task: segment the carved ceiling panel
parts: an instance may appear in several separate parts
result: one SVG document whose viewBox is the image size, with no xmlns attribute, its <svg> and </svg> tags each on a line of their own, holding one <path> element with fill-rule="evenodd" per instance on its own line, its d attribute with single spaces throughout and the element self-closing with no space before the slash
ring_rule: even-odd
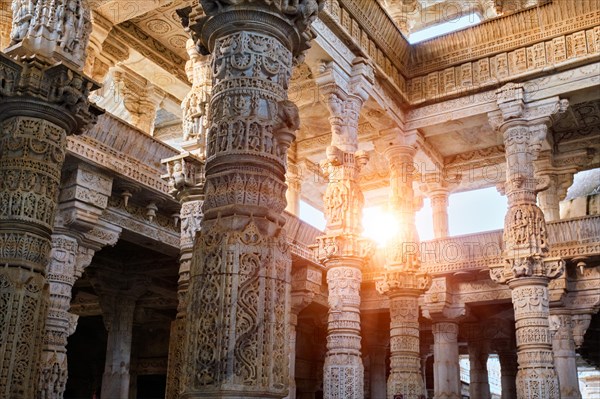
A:
<svg viewBox="0 0 600 399">
<path fill-rule="evenodd" d="M 147 34 L 159 42 L 184 59 L 188 59 L 186 48 L 186 43 L 188 36 L 183 28 L 179 17 L 175 10 L 180 9 L 192 4 L 193 0 L 186 0 L 171 3 L 146 13 L 131 20 L 134 23 Z"/>
</svg>

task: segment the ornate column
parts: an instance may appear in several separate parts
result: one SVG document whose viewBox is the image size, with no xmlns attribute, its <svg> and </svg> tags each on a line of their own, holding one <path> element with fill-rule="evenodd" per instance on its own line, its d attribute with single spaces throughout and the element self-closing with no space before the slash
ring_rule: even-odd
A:
<svg viewBox="0 0 600 399">
<path fill-rule="evenodd" d="M 71 304 L 73 285 L 90 263 L 96 250 L 107 244 L 114 245 L 118 239 L 120 231 L 110 231 L 99 225 L 98 220 L 107 205 L 112 190 L 112 179 L 89 166 L 81 164 L 62 172 L 63 176 L 59 198 L 59 213 L 55 220 L 51 254 L 47 269 L 47 277 L 49 285 L 50 298 L 46 321 L 45 335 L 42 347 L 40 377 L 38 391 L 39 398 L 56 399 L 62 398 L 67 383 L 67 339 L 75 330 L 77 323 L 77 317 L 69 312 Z M 113 237 L 110 242 L 99 242 L 97 238 L 87 233 L 94 230 L 103 232 L 102 238 Z"/>
<path fill-rule="evenodd" d="M 287 205 L 285 210 L 290 213 L 298 217 L 300 213 L 300 199 L 302 183 L 300 169 L 296 163 L 292 163 L 288 157 L 288 168 L 286 174 L 286 186 L 287 184 L 286 199 Z"/>
<path fill-rule="evenodd" d="M 461 390 L 459 356 L 458 342 L 459 322 L 467 314 L 465 305 L 457 301 L 456 289 L 449 277 L 438 277 L 433 279 L 430 287 L 426 293 L 424 300 L 423 315 L 432 320 L 432 330 L 434 339 L 433 350 L 434 362 L 433 366 L 434 376 L 434 399 L 461 399 Z"/>
<path fill-rule="evenodd" d="M 420 186 L 421 191 L 427 195 L 431 201 L 434 235 L 435 239 L 448 237 L 449 233 L 448 212 L 447 213 L 449 195 L 452 190 L 460 181 L 460 176 L 454 179 L 450 179 L 441 173 L 425 174 L 425 183 Z"/>
<path fill-rule="evenodd" d="M 56 8 L 50 0 L 40 0 L 34 10 L 32 2 L 13 2 L 13 21 L 10 46 L 5 53 L 0 53 L 0 183 L 0 256 L 0 300 L 3 304 L 0 319 L 0 396 L 18 399 L 34 397 L 39 377 L 39 361 L 48 297 L 46 273 L 62 166 L 65 155 L 67 134 L 78 133 L 96 120 L 96 114 L 89 110 L 88 93 L 96 86 L 81 74 L 90 28 L 89 10 L 85 1 L 66 5 L 61 19 L 45 13 L 54 13 Z"/>
<path fill-rule="evenodd" d="M 402 226 L 397 236 L 392 238 L 386 248 L 386 271 L 382 281 L 377 282 L 376 289 L 390 299 L 390 316 L 391 320 L 390 331 L 391 370 L 387 385 L 387 398 L 392 399 L 399 395 L 407 399 L 419 399 L 426 393 L 421 371 L 420 343 L 419 332 L 419 310 L 418 299 L 429 287 L 432 279 L 425 273 L 420 271 L 419 240 L 415 223 L 415 209 L 418 205 L 413 192 L 413 184 L 415 171 L 414 162 L 416 135 L 389 139 L 384 153 L 390 165 L 390 188 L 389 209 L 395 216 L 394 223 Z"/>
<path fill-rule="evenodd" d="M 108 333 L 105 365 L 105 369 L 102 378 L 101 399 L 129 398 L 130 389 L 130 365 L 134 312 L 137 299 L 146 292 L 151 280 L 148 276 L 140 276 L 128 275 L 122 271 L 103 269 L 95 269 L 88 272 L 95 291 L 98 295 L 103 314 L 104 323 Z"/>
<path fill-rule="evenodd" d="M 369 332 L 369 337 L 374 338 L 375 342 L 371 343 L 368 348 L 369 353 L 370 391 L 369 389 L 370 398 L 382 398 L 386 397 L 386 380 L 387 340 L 387 334 L 373 332 Z"/>
<path fill-rule="evenodd" d="M 560 395 L 558 381 L 553 361 L 552 344 L 548 323 L 549 311 L 549 299 L 548 284 L 550 279 L 560 276 L 564 269 L 564 262 L 559 259 L 547 259 L 549 249 L 544 215 L 536 203 L 536 195 L 540 188 L 534 174 L 533 163 L 542 147 L 553 114 L 564 111 L 568 103 L 557 98 L 542 100 L 534 104 L 525 104 L 523 85 L 509 84 L 497 91 L 497 102 L 500 110 L 490 115 L 491 124 L 503 134 L 507 161 L 505 191 L 508 198 L 508 210 L 505 218 L 503 264 L 491 267 L 490 275 L 495 282 L 508 284 L 511 290 L 516 324 L 516 338 L 519 368 L 517 376 L 517 398 L 522 399 L 544 398 L 558 399 Z"/>
<path fill-rule="evenodd" d="M 186 330 L 184 384 L 183 398 L 233 397 L 256 398 L 282 398 L 288 394 L 288 369 L 291 261 L 284 228 L 286 154 L 299 126 L 298 108 L 286 98 L 294 58 L 300 57 L 314 36 L 309 27 L 319 11 L 320 1 L 306 0 L 300 2 L 230 1 L 201 0 L 201 6 L 189 7 L 180 11 L 184 24 L 191 32 L 201 54 L 213 53 L 213 86 L 209 115 L 204 212 L 201 228 L 203 233 L 195 244 L 190 276 L 188 319 Z"/>
<path fill-rule="evenodd" d="M 541 181 L 546 188 L 538 193 L 538 205 L 544 214 L 546 222 L 556 221 L 560 220 L 560 209 L 559 204 L 566 196 L 568 189 L 572 184 L 574 174 L 578 171 L 577 162 L 571 161 L 569 165 L 559 167 L 554 165 L 553 157 L 550 151 L 545 151 L 534 164 L 536 177 Z M 588 159 L 587 152 L 583 154 L 578 154 L 573 157 L 580 160 L 581 163 Z"/>
<path fill-rule="evenodd" d="M 501 369 L 501 399 L 513 399 L 517 397 L 516 386 L 516 378 L 518 367 L 516 349 L 514 338 L 508 338 L 499 340 L 497 338 L 493 343 L 496 351 L 498 355 Z"/>
<path fill-rule="evenodd" d="M 434 399 L 461 399 L 460 367 L 459 365 L 458 336 L 459 326 L 457 322 L 449 320 L 450 321 L 442 321 L 433 323 L 434 347 Z"/>
<path fill-rule="evenodd" d="M 554 359 L 554 363 L 558 377 L 560 389 L 560 399 L 580 399 L 582 398 L 579 386 L 574 338 L 573 333 L 573 322 L 570 310 L 566 309 L 552 309 L 550 317 L 550 329 L 552 336 L 552 343 Z"/>
<path fill-rule="evenodd" d="M 358 399 L 364 397 L 364 370 L 361 352 L 360 295 L 363 265 L 371 250 L 371 242 L 360 238 L 363 201 L 363 195 L 358 183 L 358 176 L 361 168 L 367 161 L 366 153 L 358 150 L 358 122 L 361 107 L 368 97 L 367 88 L 373 81 L 373 70 L 359 58 L 348 75 L 335 64 L 321 65 L 321 75 L 316 79 L 329 110 L 332 133 L 331 145 L 327 149 L 327 159 L 320 163 L 328 182 L 324 198 L 326 224 L 325 235 L 317 238 L 316 256 L 327 270 L 328 296 L 329 303 L 327 349 L 324 365 L 324 399 Z"/>
<path fill-rule="evenodd" d="M 296 358 L 296 347 L 298 319 L 299 313 L 312 303 L 315 296 L 321 292 L 322 272 L 319 268 L 310 265 L 306 265 L 295 270 L 292 275 L 292 299 L 291 303 L 290 324 L 289 378 L 289 393 L 286 399 L 296 399 L 296 393 L 295 370 Z"/>
<path fill-rule="evenodd" d="M 469 393 L 471 398 L 487 399 L 491 398 L 489 379 L 487 368 L 487 364 L 489 353 L 489 342 L 481 340 L 470 340 L 468 346 L 470 365 L 470 370 Z"/>
<path fill-rule="evenodd" d="M 200 230 L 202 218 L 202 206 L 204 199 L 204 162 L 188 153 L 179 156 L 161 161 L 167 166 L 168 173 L 162 177 L 167 179 L 171 193 L 181 204 L 180 218 L 181 233 L 180 262 L 177 294 L 178 298 L 177 318 L 172 322 L 170 335 L 166 395 L 167 399 L 178 399 L 183 388 L 182 379 L 184 352 L 185 328 L 187 316 L 188 296 L 190 273 L 190 266 L 192 262 L 194 245 L 196 240 L 196 235 Z"/>
</svg>

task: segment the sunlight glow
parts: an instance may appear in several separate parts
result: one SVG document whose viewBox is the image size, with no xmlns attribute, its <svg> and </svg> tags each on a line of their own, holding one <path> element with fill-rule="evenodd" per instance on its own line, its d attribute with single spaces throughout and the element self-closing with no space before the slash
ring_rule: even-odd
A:
<svg viewBox="0 0 600 399">
<path fill-rule="evenodd" d="M 383 207 L 370 207 L 363 209 L 363 218 L 362 222 L 363 226 L 363 236 L 372 240 L 380 247 L 385 246 L 391 238 L 400 232 L 400 226 L 395 220 L 394 216 L 386 211 Z"/>
<path fill-rule="evenodd" d="M 462 29 L 476 24 L 482 21 L 481 20 L 480 16 L 474 13 L 465 15 L 458 18 L 447 21 L 440 24 L 434 25 L 418 31 L 411 33 L 408 39 L 410 44 L 414 44 L 436 37 Z"/>
</svg>

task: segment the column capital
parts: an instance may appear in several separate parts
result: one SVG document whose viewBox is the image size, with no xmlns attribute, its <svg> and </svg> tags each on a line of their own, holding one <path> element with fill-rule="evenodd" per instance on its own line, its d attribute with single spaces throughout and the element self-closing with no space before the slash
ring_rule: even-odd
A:
<svg viewBox="0 0 600 399">
<path fill-rule="evenodd" d="M 376 281 L 376 289 L 380 294 L 385 295 L 391 298 L 399 296 L 418 296 L 428 290 L 431 285 L 432 280 L 431 276 L 426 273 L 400 271 L 388 270 L 380 281 Z"/>
<path fill-rule="evenodd" d="M 88 97 L 91 91 L 99 87 L 95 82 L 63 64 L 58 63 L 51 65 L 36 56 L 22 58 L 17 61 L 0 52 L 0 117 L 0 121 L 11 117 L 25 115 L 46 120 L 55 124 L 64 129 L 67 134 L 79 134 L 96 122 L 98 116 L 103 112 L 89 103 Z"/>
<path fill-rule="evenodd" d="M 442 195 L 443 196 L 447 196 L 460 185 L 462 179 L 462 175 L 458 174 L 454 176 L 447 176 L 443 173 L 438 173 L 435 172 L 422 175 L 422 182 L 419 186 L 420 191 L 431 198 Z"/>
<path fill-rule="evenodd" d="M 468 315 L 468 309 L 466 305 L 457 301 L 457 297 L 454 286 L 448 277 L 434 277 L 428 290 L 425 292 L 423 308 L 423 316 L 435 322 L 448 321 L 457 323 Z"/>
<path fill-rule="evenodd" d="M 323 99 L 334 116 L 339 116 L 343 110 L 330 102 L 337 101 L 356 101 L 362 103 L 368 100 L 370 91 L 374 83 L 374 71 L 372 66 L 365 58 L 357 57 L 352 61 L 352 68 L 350 72 L 346 72 L 339 64 L 334 61 L 323 61 L 317 67 L 318 73 L 315 79 Z"/>
<path fill-rule="evenodd" d="M 527 284 L 527 281 L 545 281 L 546 286 L 549 280 L 559 277 L 565 272 L 565 261 L 559 258 L 551 258 L 547 259 L 542 256 L 536 254 L 532 255 L 522 255 L 518 249 L 505 255 L 507 257 L 504 264 L 490 266 L 490 278 L 494 281 L 501 284 L 508 283 L 511 288 L 519 286 L 523 284 Z M 526 279 L 526 281 L 516 282 L 520 279 Z"/>
<path fill-rule="evenodd" d="M 568 100 L 555 97 L 540 100 L 530 103 L 526 103 L 526 98 L 525 85 L 520 83 L 509 83 L 496 91 L 496 97 L 499 110 L 490 112 L 488 115 L 491 126 L 496 130 L 503 132 L 510 126 L 527 124 L 534 126 L 537 124 L 549 125 L 554 117 L 565 112 L 569 105 Z"/>
<path fill-rule="evenodd" d="M 307 0 L 300 2 L 274 1 L 258 0 L 260 1 L 244 0 L 234 2 L 221 0 L 201 0 L 199 4 L 193 7 L 188 7 L 178 11 L 184 26 L 190 30 L 201 54 L 207 54 L 213 51 L 216 40 L 240 29 L 239 27 L 243 24 L 243 29 L 256 32 L 266 31 L 277 38 L 290 50 L 298 62 L 303 58 L 303 54 L 310 46 L 310 42 L 316 35 L 310 26 L 324 5 L 324 0 Z"/>
</svg>

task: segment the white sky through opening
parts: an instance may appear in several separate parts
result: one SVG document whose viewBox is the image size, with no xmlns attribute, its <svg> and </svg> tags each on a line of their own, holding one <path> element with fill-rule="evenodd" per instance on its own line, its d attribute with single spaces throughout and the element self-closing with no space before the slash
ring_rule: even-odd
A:
<svg viewBox="0 0 600 399">
<path fill-rule="evenodd" d="M 450 236 L 469 234 L 486 231 L 502 229 L 507 208 L 506 197 L 499 194 L 495 187 L 459 193 L 450 195 L 448 211 L 449 219 L 449 230 Z M 366 207 L 363 212 L 363 236 L 370 238 L 380 245 L 384 245 L 386 241 L 398 231 L 399 226 L 394 226 L 393 220 L 385 211 L 385 207 L 380 206 L 376 207 Z M 430 240 L 434 238 L 431 206 L 429 199 L 425 199 L 423 208 L 416 215 L 416 223 L 420 241 Z M 300 201 L 300 218 L 306 222 L 324 231 L 326 222 L 323 213 L 305 202 Z"/>
<path fill-rule="evenodd" d="M 474 13 L 471 13 L 428 27 L 421 30 L 410 33 L 408 40 L 409 44 L 414 44 L 436 37 L 462 29 L 479 23 L 481 20 L 480 16 Z"/>
</svg>

